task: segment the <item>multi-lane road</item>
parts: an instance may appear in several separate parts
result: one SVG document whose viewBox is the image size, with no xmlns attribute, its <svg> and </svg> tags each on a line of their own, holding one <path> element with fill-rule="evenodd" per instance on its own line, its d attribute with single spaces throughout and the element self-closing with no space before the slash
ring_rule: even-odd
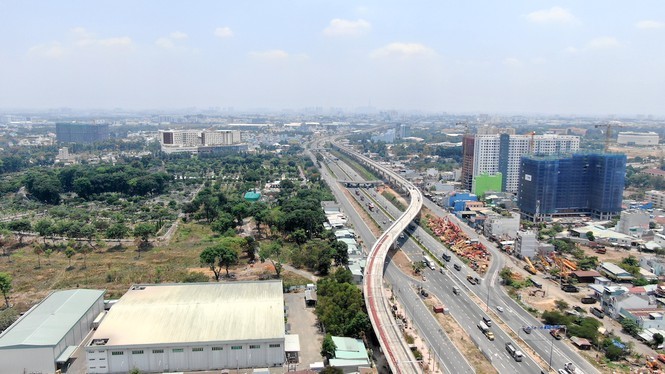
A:
<svg viewBox="0 0 665 374">
<path fill-rule="evenodd" d="M 569 346 L 562 342 L 553 340 L 546 331 L 534 330 L 529 336 L 521 331 L 522 326 L 537 326 L 541 323 L 523 309 L 508 296 L 498 284 L 497 273 L 504 266 L 505 258 L 492 244 L 480 236 L 481 243 L 487 246 L 493 255 L 492 264 L 480 286 L 471 286 L 466 280 L 466 274 L 476 274 L 462 264 L 461 260 L 456 262 L 463 268 L 459 271 L 447 270 L 442 274 L 425 270 L 427 282 L 421 282 L 404 274 L 388 261 L 385 276 L 393 284 L 410 285 L 406 287 L 398 287 L 396 292 L 416 325 L 426 325 L 433 322 L 424 320 L 430 314 L 418 296 L 413 294 L 413 286 L 421 285 L 441 300 L 446 300 L 452 315 L 467 332 L 479 348 L 500 372 L 512 372 L 537 373 L 548 368 L 551 359 L 552 369 L 562 368 L 565 362 L 573 362 L 585 373 L 597 373 L 597 370 Z M 507 330 L 519 335 L 544 361 L 542 369 L 528 354 L 522 362 L 515 362 L 503 347 L 506 341 L 520 347 L 504 330 L 496 326 L 492 327 L 496 337 L 494 342 L 489 342 L 476 326 L 481 317 L 486 316 L 486 306 L 480 306 L 479 299 L 483 304 L 489 301 L 489 308 L 502 307 L 504 311 L 495 313 L 507 326 Z M 370 213 L 375 221 L 384 227 L 390 226 L 393 219 L 403 213 L 379 195 L 368 191 L 362 192 L 382 206 Z M 466 368 L 446 368 L 446 364 L 453 361 L 446 358 L 451 354 L 450 346 L 434 347 L 439 340 L 447 340 L 437 336 L 436 331 L 445 336 L 440 329 L 431 327 L 425 330 L 433 336 L 425 337 L 441 364 L 442 370 L 450 372 L 465 372 L 472 369 L 465 363 Z M 420 227 L 413 232 L 413 237 L 438 257 L 446 250 L 436 239 L 431 237 Z M 402 248 L 412 261 L 420 261 L 422 257 L 422 248 L 409 239 L 402 242 Z M 449 214 L 425 198 L 424 204 L 438 215 L 444 216 Z M 363 180 L 348 167 L 340 163 L 334 167 L 347 169 L 339 172 L 358 180 Z M 454 217 L 449 217 L 472 237 L 479 237 L 474 231 Z M 452 285 L 457 285 L 463 291 L 460 296 L 452 294 Z M 362 230 L 357 230 L 367 244 L 372 242 Z M 329 181 L 331 187 L 337 183 Z"/>
<path fill-rule="evenodd" d="M 428 358 L 435 362 L 443 373 L 474 373 L 473 369 L 466 360 L 463 354 L 455 347 L 432 314 L 428 310 L 413 287 L 408 286 L 393 288 L 394 294 L 404 308 L 408 318 L 429 346 L 432 351 Z M 328 183 L 337 199 L 353 224 L 357 234 L 367 246 L 372 247 L 376 239 L 370 228 L 355 210 L 341 189 L 334 176 L 332 176 L 323 168 L 322 173 L 323 177 Z M 358 180 L 354 172 L 343 164 L 333 162 L 328 165 L 338 178 L 343 175 L 351 174 Z M 396 268 L 388 261 L 388 268 L 385 273 L 386 279 L 392 284 L 400 284 L 399 272 L 395 272 Z M 391 221 L 383 219 L 380 224 L 384 228 L 390 227 Z M 404 284 L 411 284 L 412 279 Z M 376 219 L 380 219 L 377 215 Z"/>
</svg>

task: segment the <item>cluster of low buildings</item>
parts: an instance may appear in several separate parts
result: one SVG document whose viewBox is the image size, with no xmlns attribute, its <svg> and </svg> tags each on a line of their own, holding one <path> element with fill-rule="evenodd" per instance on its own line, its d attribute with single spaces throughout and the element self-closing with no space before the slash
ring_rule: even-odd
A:
<svg viewBox="0 0 665 374">
<path fill-rule="evenodd" d="M 337 203 L 333 201 L 323 201 L 322 206 L 327 219 L 324 225 L 325 229 L 333 231 L 337 241 L 343 242 L 347 245 L 348 261 L 348 268 L 352 274 L 355 284 L 362 284 L 364 274 L 364 270 L 366 266 L 366 257 L 362 249 L 362 245 L 358 240 L 357 236 L 354 230 L 347 226 L 347 218 Z"/>
</svg>

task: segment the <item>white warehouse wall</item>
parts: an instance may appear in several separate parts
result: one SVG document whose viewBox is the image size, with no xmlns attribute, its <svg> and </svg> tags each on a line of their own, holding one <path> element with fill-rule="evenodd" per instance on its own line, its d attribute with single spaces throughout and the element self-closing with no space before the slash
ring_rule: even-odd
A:
<svg viewBox="0 0 665 374">
<path fill-rule="evenodd" d="M 242 343 L 211 344 L 204 346 L 187 346 L 157 345 L 152 347 L 118 348 L 99 346 L 87 346 L 87 361 L 89 373 L 124 373 L 135 368 L 145 372 L 188 371 L 203 370 L 264 367 L 281 366 L 284 361 L 284 341 L 269 341 L 252 343 L 251 345 L 258 348 L 249 349 L 250 344 Z M 271 343 L 280 347 L 270 347 Z M 232 349 L 239 346 L 243 349 Z"/>
<path fill-rule="evenodd" d="M 0 374 L 42 373 L 43 374 L 55 372 L 55 355 L 52 347 L 43 347 L 41 348 L 27 347 L 25 348 L 4 349 L 0 350 Z"/>
</svg>

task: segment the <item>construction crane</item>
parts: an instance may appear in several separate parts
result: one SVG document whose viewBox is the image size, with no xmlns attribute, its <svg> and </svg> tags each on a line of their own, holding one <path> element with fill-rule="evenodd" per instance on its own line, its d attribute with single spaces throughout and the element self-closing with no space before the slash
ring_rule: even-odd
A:
<svg viewBox="0 0 665 374">
<path fill-rule="evenodd" d="M 609 146 L 611 142 L 611 139 L 612 129 L 621 128 L 625 126 L 621 125 L 618 121 L 612 121 L 605 124 L 598 124 L 593 127 L 598 128 L 605 128 L 605 140 L 604 151 L 607 152 L 609 151 Z"/>
<path fill-rule="evenodd" d="M 530 137 L 529 150 L 531 154 L 535 154 L 535 138 L 536 132 L 534 131 L 532 131 L 529 133 Z"/>
</svg>

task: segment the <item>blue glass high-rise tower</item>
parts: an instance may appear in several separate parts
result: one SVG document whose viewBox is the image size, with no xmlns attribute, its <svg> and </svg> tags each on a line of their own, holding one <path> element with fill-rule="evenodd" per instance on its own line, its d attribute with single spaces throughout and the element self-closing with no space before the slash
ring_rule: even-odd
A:
<svg viewBox="0 0 665 374">
<path fill-rule="evenodd" d="M 599 219 L 609 219 L 621 211 L 622 192 L 624 188 L 626 167 L 626 156 L 621 154 L 593 153 L 588 154 L 579 153 L 569 156 L 522 156 L 520 163 L 520 170 L 518 198 L 518 206 L 525 218 L 536 221 L 557 216 L 588 214 Z"/>
</svg>

